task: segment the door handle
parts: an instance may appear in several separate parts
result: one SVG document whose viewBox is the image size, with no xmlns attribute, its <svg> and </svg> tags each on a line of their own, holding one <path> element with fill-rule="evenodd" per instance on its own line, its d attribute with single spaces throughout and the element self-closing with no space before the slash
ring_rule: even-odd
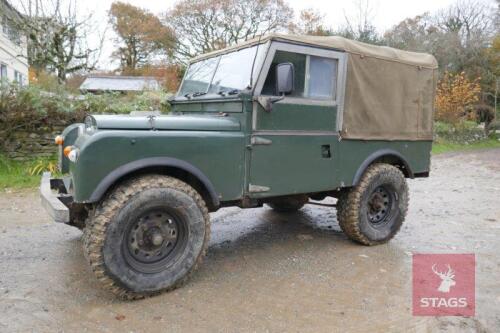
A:
<svg viewBox="0 0 500 333">
<path fill-rule="evenodd" d="M 270 145 L 272 144 L 272 140 L 260 137 L 255 136 L 251 138 L 251 144 L 254 145 Z"/>
</svg>

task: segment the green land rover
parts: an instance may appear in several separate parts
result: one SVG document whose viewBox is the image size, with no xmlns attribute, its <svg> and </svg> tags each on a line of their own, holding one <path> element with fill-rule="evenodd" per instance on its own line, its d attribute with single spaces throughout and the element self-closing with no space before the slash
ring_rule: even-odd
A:
<svg viewBox="0 0 500 333">
<path fill-rule="evenodd" d="M 429 177 L 432 137 L 432 122 L 437 63 L 433 56 L 365 44 L 336 37 L 295 36 L 273 34 L 197 57 L 190 62 L 178 92 L 170 101 L 171 114 L 98 115 L 86 116 L 84 123 L 71 125 L 56 139 L 60 153 L 60 168 L 65 177 L 56 180 L 48 172 L 42 177 L 41 190 L 42 202 L 54 220 L 83 229 L 83 247 L 90 266 L 104 286 L 123 298 L 134 299 L 173 289 L 181 284 L 198 266 L 206 252 L 210 233 L 209 213 L 228 206 L 259 207 L 266 204 L 278 212 L 294 212 L 312 200 L 335 197 L 339 225 L 349 238 L 364 245 L 374 245 L 386 242 L 400 230 L 408 208 L 408 191 L 406 178 Z"/>
</svg>

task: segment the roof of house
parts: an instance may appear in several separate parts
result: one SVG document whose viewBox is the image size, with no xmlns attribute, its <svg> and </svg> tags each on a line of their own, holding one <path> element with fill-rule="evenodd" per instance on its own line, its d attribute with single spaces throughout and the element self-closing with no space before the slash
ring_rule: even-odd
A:
<svg viewBox="0 0 500 333">
<path fill-rule="evenodd" d="M 160 90 L 160 83 L 153 77 L 129 76 L 88 76 L 80 86 L 80 91 L 125 91 L 123 92 L 131 91 L 156 90 Z"/>
<path fill-rule="evenodd" d="M 437 68 L 437 62 L 435 58 L 429 54 L 405 51 L 385 46 L 378 46 L 347 39 L 339 36 L 320 36 L 298 35 L 276 34 L 271 34 L 260 37 L 251 39 L 242 43 L 220 50 L 201 55 L 191 60 L 193 62 L 220 54 L 228 53 L 233 51 L 269 41 L 271 40 L 289 42 L 298 44 L 311 45 L 326 48 L 330 48 L 347 52 L 347 53 L 402 63 L 410 65 L 431 68 Z"/>
</svg>

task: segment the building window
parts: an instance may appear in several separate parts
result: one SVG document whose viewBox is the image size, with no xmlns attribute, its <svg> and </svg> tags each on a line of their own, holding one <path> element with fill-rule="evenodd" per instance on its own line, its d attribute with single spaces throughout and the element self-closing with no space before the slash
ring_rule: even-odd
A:
<svg viewBox="0 0 500 333">
<path fill-rule="evenodd" d="M 9 30 L 8 21 L 7 23 L 7 19 L 4 15 L 2 18 L 2 23 L 1 21 L 2 27 L 2 32 L 6 35 L 8 35 Z"/>
<path fill-rule="evenodd" d="M 0 64 L 0 80 L 2 81 L 6 81 L 8 80 L 7 73 L 7 66 L 4 64 Z"/>
<path fill-rule="evenodd" d="M 14 27 L 11 21 L 5 16 L 4 17 L 3 15 L 1 25 L 2 23 L 2 31 L 7 37 L 10 41 L 19 46 L 21 45 L 21 35 L 18 30 Z"/>
<path fill-rule="evenodd" d="M 23 84 L 23 75 L 19 72 L 17 70 L 15 71 L 14 72 L 14 81 L 18 83 L 18 84 L 22 86 Z"/>
</svg>

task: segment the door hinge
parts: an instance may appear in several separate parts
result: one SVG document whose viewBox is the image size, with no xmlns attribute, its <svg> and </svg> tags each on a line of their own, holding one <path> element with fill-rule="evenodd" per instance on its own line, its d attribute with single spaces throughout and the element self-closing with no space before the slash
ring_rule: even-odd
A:
<svg viewBox="0 0 500 333">
<path fill-rule="evenodd" d="M 249 185 L 248 189 L 250 193 L 257 193 L 266 192 L 270 191 L 270 187 L 255 185 L 249 184 Z"/>
<path fill-rule="evenodd" d="M 270 145 L 272 144 L 272 140 L 267 139 L 260 137 L 256 137 L 256 136 L 251 138 L 251 144 L 254 145 Z"/>
</svg>

